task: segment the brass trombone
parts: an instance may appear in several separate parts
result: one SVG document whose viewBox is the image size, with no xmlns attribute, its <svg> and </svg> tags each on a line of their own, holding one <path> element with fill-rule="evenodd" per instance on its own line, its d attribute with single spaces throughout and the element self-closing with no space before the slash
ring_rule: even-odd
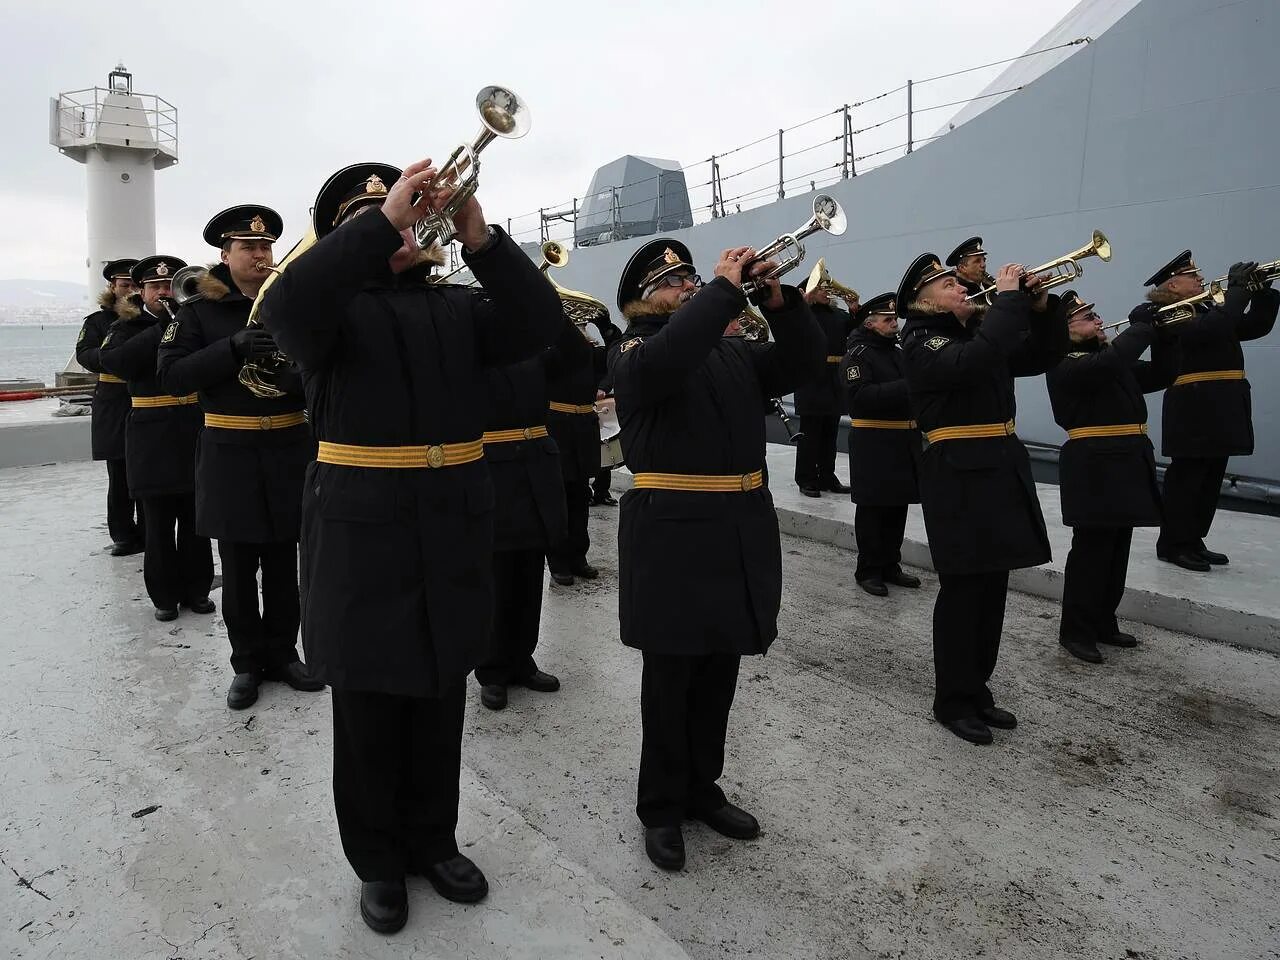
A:
<svg viewBox="0 0 1280 960">
<path fill-rule="evenodd" d="M 1026 271 L 1024 277 L 1042 276 L 1041 290 L 1064 284 L 1076 282 L 1085 272 L 1078 261 L 1095 256 L 1104 262 L 1109 262 L 1112 255 L 1111 244 L 1101 231 L 1094 229 L 1091 241 L 1087 244 L 1056 259 Z M 993 283 L 966 297 L 968 301 L 981 300 L 989 305 L 993 302 L 997 291 L 997 286 Z"/>
<path fill-rule="evenodd" d="M 473 143 L 458 146 L 427 186 L 427 191 L 446 183 L 454 186 L 454 191 L 441 210 L 430 212 L 414 225 L 414 234 L 420 247 L 427 250 L 434 241 L 448 243 L 457 233 L 453 218 L 461 208 L 475 193 L 478 187 L 479 153 L 496 138 L 517 139 L 527 134 L 530 128 L 529 106 L 516 94 L 506 87 L 487 85 L 476 96 L 476 107 L 483 125 Z"/>
<path fill-rule="evenodd" d="M 784 259 L 761 276 L 743 280 L 742 291 L 752 303 L 765 296 L 768 282 L 781 276 L 798 266 L 804 258 L 805 250 L 802 241 L 813 233 L 823 231 L 833 236 L 841 236 L 847 228 L 847 219 L 839 203 L 830 195 L 820 194 L 814 198 L 812 205 L 813 215 L 808 221 L 792 233 L 784 234 L 757 252 L 753 259 L 744 266 L 744 271 L 754 263 L 782 255 Z"/>
</svg>

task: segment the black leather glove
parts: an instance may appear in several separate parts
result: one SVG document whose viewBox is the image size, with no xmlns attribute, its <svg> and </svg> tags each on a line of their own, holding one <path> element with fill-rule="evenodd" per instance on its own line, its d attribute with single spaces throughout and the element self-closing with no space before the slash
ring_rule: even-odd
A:
<svg viewBox="0 0 1280 960">
<path fill-rule="evenodd" d="M 1238 262 L 1232 265 L 1228 274 L 1228 288 L 1243 287 L 1249 283 L 1258 263 L 1252 262 Z"/>
<path fill-rule="evenodd" d="M 267 331 L 254 327 L 247 327 L 238 331 L 229 338 L 234 354 L 242 360 L 262 360 L 271 356 L 277 349 L 273 337 Z"/>
<path fill-rule="evenodd" d="M 1129 314 L 1128 319 L 1131 324 L 1145 323 L 1146 324 L 1154 324 L 1158 315 L 1159 308 L 1156 304 L 1149 302 L 1145 302 L 1133 308 Z"/>
</svg>

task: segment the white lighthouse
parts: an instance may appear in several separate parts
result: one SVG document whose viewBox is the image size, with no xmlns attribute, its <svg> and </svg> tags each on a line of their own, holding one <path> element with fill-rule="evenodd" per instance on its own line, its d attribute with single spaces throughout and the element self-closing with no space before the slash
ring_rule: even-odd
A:
<svg viewBox="0 0 1280 960">
<path fill-rule="evenodd" d="M 155 253 L 155 171 L 177 163 L 177 108 L 157 96 L 133 93 L 132 76 L 121 63 L 109 75 L 106 89 L 98 87 L 64 93 L 50 100 L 50 142 L 63 154 L 87 166 L 88 286 L 91 293 L 103 284 L 101 270 L 108 260 L 127 257 L 141 258 Z"/>
</svg>

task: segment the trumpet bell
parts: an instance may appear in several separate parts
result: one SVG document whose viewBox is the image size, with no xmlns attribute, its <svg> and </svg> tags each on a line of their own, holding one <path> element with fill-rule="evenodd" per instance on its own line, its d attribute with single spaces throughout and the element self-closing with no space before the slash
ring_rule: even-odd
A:
<svg viewBox="0 0 1280 960">
<path fill-rule="evenodd" d="M 813 219 L 818 228 L 833 236 L 843 235 L 847 228 L 847 218 L 840 204 L 831 195 L 821 194 L 813 199 Z"/>
<path fill-rule="evenodd" d="M 531 123 L 529 109 L 525 101 L 510 89 L 497 85 L 487 85 L 480 90 L 476 98 L 476 107 L 485 128 L 494 136 L 509 139 L 517 139 L 526 135 L 529 131 Z"/>
<path fill-rule="evenodd" d="M 171 279 L 171 288 L 173 301 L 180 306 L 190 301 L 199 299 L 203 296 L 199 291 L 199 284 L 209 271 L 204 267 L 192 264 L 184 267 L 177 271 Z"/>
</svg>

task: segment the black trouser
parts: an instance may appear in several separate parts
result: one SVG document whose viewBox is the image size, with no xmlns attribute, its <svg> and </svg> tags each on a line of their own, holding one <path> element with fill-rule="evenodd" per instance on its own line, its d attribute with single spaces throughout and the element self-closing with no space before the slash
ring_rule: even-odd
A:
<svg viewBox="0 0 1280 960">
<path fill-rule="evenodd" d="M 547 551 L 547 563 L 553 573 L 570 573 L 573 567 L 585 563 L 590 544 L 588 526 L 590 488 L 586 480 L 564 480 L 567 512 L 567 538 Z"/>
<path fill-rule="evenodd" d="M 145 535 L 144 579 L 149 597 L 157 609 L 176 609 L 179 603 L 189 603 L 207 598 L 213 575 L 212 549 L 209 539 L 194 533 L 194 496 L 190 493 L 149 497 L 144 499 Z"/>
<path fill-rule="evenodd" d="M 218 549 L 223 575 L 222 610 L 231 646 L 231 665 L 235 673 L 261 673 L 282 667 L 299 659 L 296 646 L 300 617 L 296 543 L 240 543 L 218 540 Z M 262 574 L 262 604 L 259 610 L 257 575 L 260 567 Z"/>
<path fill-rule="evenodd" d="M 593 498 L 598 501 L 603 499 L 609 495 L 610 491 L 612 472 L 610 469 L 602 469 L 592 480 L 592 490 Z"/>
<path fill-rule="evenodd" d="M 1218 500 L 1227 465 L 1228 458 L 1195 458 L 1173 457 L 1165 473 L 1163 483 L 1163 521 L 1157 544 L 1157 554 L 1168 557 L 1182 550 L 1195 550 L 1204 548 L 1203 539 L 1209 532 L 1217 507 Z"/>
<path fill-rule="evenodd" d="M 507 685 L 528 678 L 537 668 L 533 656 L 538 641 L 543 592 L 543 552 L 538 549 L 529 550 L 495 551 L 493 557 L 495 600 L 493 632 L 487 657 L 475 670 L 476 680 L 483 685 Z"/>
<path fill-rule="evenodd" d="M 335 808 L 344 852 L 361 881 L 394 879 L 457 855 L 455 835 L 458 812 L 460 761 L 466 686 L 460 679 L 440 698 L 414 698 L 374 692 L 332 690 L 334 759 L 333 782 Z"/>
<path fill-rule="evenodd" d="M 126 459 L 106 459 L 108 478 L 107 505 L 107 523 L 110 537 L 114 543 L 135 543 L 144 540 L 142 504 L 130 498 L 127 478 Z"/>
<path fill-rule="evenodd" d="M 1132 527 L 1084 527 L 1073 527 L 1072 543 L 1065 565 L 1060 634 L 1065 639 L 1094 643 L 1111 637 L 1119 631 L 1115 613 L 1124 594 L 1132 532 Z"/>
<path fill-rule="evenodd" d="M 717 782 L 722 773 L 728 718 L 735 692 L 740 659 L 737 654 L 674 655 L 643 653 L 641 701 L 643 738 L 638 783 L 637 815 L 646 827 L 675 826 L 688 816 L 715 811 L 728 802 Z"/>
<path fill-rule="evenodd" d="M 860 504 L 855 507 L 855 536 L 857 548 L 855 579 L 861 581 L 874 577 L 884 577 L 900 572 L 901 546 L 903 542 L 908 509 L 908 505 L 868 505 Z"/>
<path fill-rule="evenodd" d="M 975 716 L 979 709 L 995 705 L 987 684 L 995 668 L 1000 644 L 1008 582 L 1007 570 L 972 574 L 938 573 L 939 589 L 933 614 L 933 639 L 936 688 L 933 708 L 936 718 L 943 721 Z"/>
<path fill-rule="evenodd" d="M 836 479 L 835 471 L 836 449 L 840 417 L 836 415 L 800 415 L 799 428 L 803 434 L 796 446 L 795 481 L 800 487 L 825 488 Z"/>
</svg>

